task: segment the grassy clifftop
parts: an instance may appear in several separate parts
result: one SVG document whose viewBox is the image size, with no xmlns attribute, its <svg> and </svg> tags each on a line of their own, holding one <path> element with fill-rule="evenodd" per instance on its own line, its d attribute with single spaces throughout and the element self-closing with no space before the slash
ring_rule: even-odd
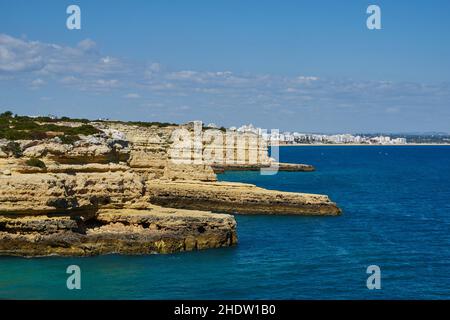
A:
<svg viewBox="0 0 450 320">
<path fill-rule="evenodd" d="M 90 121 L 83 119 L 70 119 L 65 117 L 57 119 L 46 117 L 13 116 L 11 112 L 5 112 L 0 115 L 0 139 L 15 140 L 41 140 L 51 137 L 58 136 L 65 140 L 78 138 L 76 137 L 81 134 L 88 135 L 99 133 L 100 131 L 87 123 Z M 63 121 L 80 122 L 81 126 L 67 126 L 56 123 L 60 122 L 65 122 Z"/>
<path fill-rule="evenodd" d="M 13 115 L 13 112 L 8 111 L 0 114 L 0 139 L 15 140 L 42 140 L 51 137 L 58 136 L 64 142 L 70 143 L 79 139 L 78 135 L 90 135 L 100 133 L 100 130 L 91 125 L 89 119 L 80 119 L 64 117 L 59 118 L 42 116 L 36 117 Z M 99 120 L 95 122 L 103 122 L 120 123 L 145 127 L 157 126 L 158 127 L 164 127 L 176 125 L 172 123 L 150 122 L 143 122 L 103 121 Z M 79 126 L 70 126 L 63 124 L 68 122 L 73 123 L 79 123 Z"/>
</svg>

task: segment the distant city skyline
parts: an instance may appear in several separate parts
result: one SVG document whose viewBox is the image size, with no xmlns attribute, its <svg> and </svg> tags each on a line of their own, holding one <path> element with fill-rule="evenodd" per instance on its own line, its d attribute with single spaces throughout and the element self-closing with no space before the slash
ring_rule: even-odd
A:
<svg viewBox="0 0 450 320">
<path fill-rule="evenodd" d="M 450 144 L 450 134 L 446 133 L 434 134 L 426 135 L 428 134 L 375 133 L 361 133 L 357 134 L 343 133 L 335 133 L 331 134 L 321 133 L 313 133 L 293 131 L 271 130 L 256 127 L 252 124 L 248 124 L 240 127 L 230 127 L 228 130 L 237 132 L 258 134 L 268 141 L 286 144 L 366 144 L 389 145 L 402 145 L 410 143 L 431 143 Z M 212 123 L 205 126 L 208 128 L 217 128 L 219 127 Z"/>
<path fill-rule="evenodd" d="M 450 20 L 446 18 L 450 8 L 449 1 L 416 1 L 413 6 L 407 1 L 374 1 L 382 9 L 382 30 L 367 30 L 366 23 L 368 2 L 359 0 L 342 3 L 327 1 L 173 1 L 131 1 L 122 3 L 102 1 L 46 1 L 32 2 L 20 0 L 14 2 L 0 1 L 0 112 L 8 110 L 18 114 L 67 116 L 93 119 L 102 118 L 183 123 L 196 119 L 226 127 L 237 126 L 252 123 L 259 127 L 289 131 L 331 133 L 383 133 L 450 132 L 450 44 L 447 40 L 450 29 Z M 66 7 L 75 3 L 81 7 L 82 30 L 67 30 L 66 25 Z"/>
</svg>

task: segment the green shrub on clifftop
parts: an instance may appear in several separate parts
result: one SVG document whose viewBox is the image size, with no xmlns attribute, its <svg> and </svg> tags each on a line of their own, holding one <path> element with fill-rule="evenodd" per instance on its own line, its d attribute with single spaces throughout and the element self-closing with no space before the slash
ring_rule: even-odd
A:
<svg viewBox="0 0 450 320">
<path fill-rule="evenodd" d="M 36 117 L 36 118 L 25 116 L 12 116 L 11 112 L 8 111 L 0 114 L 0 139 L 15 140 L 42 140 L 49 137 L 46 133 L 53 132 L 60 132 L 65 136 L 71 136 L 71 142 L 77 135 L 90 135 L 102 132 L 91 125 L 86 124 L 87 120 L 81 119 L 71 119 L 67 118 L 55 119 L 48 117 Z M 62 121 L 66 121 L 84 123 L 78 127 L 74 127 L 55 124 Z"/>
<path fill-rule="evenodd" d="M 1 148 L 3 152 L 8 153 L 6 154 L 11 154 L 15 157 L 18 158 L 22 156 L 22 151 L 19 144 L 11 141 L 6 145 Z"/>
<path fill-rule="evenodd" d="M 44 162 L 36 158 L 31 158 L 27 160 L 26 163 L 28 166 L 37 167 L 42 169 L 46 169 L 46 166 Z"/>
<path fill-rule="evenodd" d="M 63 136 L 58 136 L 62 143 L 65 144 L 73 145 L 76 141 L 80 140 L 79 136 L 77 135 L 61 135 Z"/>
</svg>

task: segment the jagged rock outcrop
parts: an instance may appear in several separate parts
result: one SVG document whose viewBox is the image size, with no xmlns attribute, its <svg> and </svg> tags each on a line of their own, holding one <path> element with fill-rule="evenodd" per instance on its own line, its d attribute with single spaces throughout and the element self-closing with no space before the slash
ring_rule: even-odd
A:
<svg viewBox="0 0 450 320">
<path fill-rule="evenodd" d="M 120 210 L 100 210 L 94 215 L 76 215 L 64 216 L 52 215 L 28 216 L 24 217 L 15 215 L 11 216 L 0 215 L 0 254 L 8 255 L 29 256 L 60 255 L 81 256 L 116 253 L 123 254 L 140 254 L 169 253 L 230 246 L 237 244 L 236 223 L 232 216 L 197 211 L 183 210 L 175 210 L 153 206 L 143 210 L 124 209 Z"/>
<path fill-rule="evenodd" d="M 217 180 L 215 173 L 211 166 L 203 164 L 174 164 L 169 160 L 166 166 L 165 165 L 163 176 L 160 178 L 163 180 L 171 180 L 175 181 L 180 180 L 182 181 L 187 180 L 192 180 L 208 182 L 215 181 Z"/>
<path fill-rule="evenodd" d="M 205 183 L 201 183 L 194 181 L 187 181 L 175 183 L 164 181 L 147 181 L 146 185 L 146 189 L 149 196 L 149 201 L 162 206 L 200 210 L 208 210 L 210 207 L 212 211 L 236 214 L 282 214 L 305 215 L 339 215 L 342 211 L 327 196 L 322 195 L 285 192 L 263 189 L 250 184 L 225 182 Z"/>
<path fill-rule="evenodd" d="M 273 162 L 268 163 L 244 164 L 215 164 L 212 166 L 214 173 L 222 173 L 226 171 L 254 171 L 267 170 L 267 172 L 285 171 L 302 172 L 308 172 L 315 171 L 315 169 L 312 165 L 300 164 L 283 163 Z"/>
<path fill-rule="evenodd" d="M 187 180 L 194 179 L 204 181 L 216 181 L 217 179 L 212 169 L 209 165 L 201 164 L 191 164 L 178 163 L 171 160 L 169 151 L 172 146 L 173 142 L 172 138 L 174 130 L 178 129 L 178 126 L 158 127 L 142 127 L 135 125 L 126 125 L 118 123 L 99 123 L 95 125 L 102 130 L 113 130 L 117 132 L 121 132 L 127 141 L 132 145 L 127 162 L 131 170 L 145 176 L 149 179 Z"/>
<path fill-rule="evenodd" d="M 99 208 L 135 208 L 144 209 L 147 205 L 143 198 L 145 185 L 143 180 L 138 175 L 128 172 L 86 173 L 81 172 L 74 174 L 53 174 L 45 173 L 0 175 L 0 212 L 4 213 L 31 214 L 41 214 L 71 211 L 95 211 Z"/>
<path fill-rule="evenodd" d="M 57 137 L 48 141 L 36 141 L 22 142 L 24 151 L 22 156 L 37 158 L 45 157 L 56 162 L 64 164 L 106 163 L 123 161 L 127 161 L 129 157 L 130 151 L 128 147 L 128 141 L 111 138 L 104 134 L 98 134 L 90 136 L 84 137 L 82 139 L 71 144 L 65 144 Z"/>
</svg>

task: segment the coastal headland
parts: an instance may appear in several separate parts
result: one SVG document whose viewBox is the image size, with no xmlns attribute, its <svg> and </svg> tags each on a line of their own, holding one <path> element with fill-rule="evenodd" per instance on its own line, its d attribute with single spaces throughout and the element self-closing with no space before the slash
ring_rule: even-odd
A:
<svg viewBox="0 0 450 320">
<path fill-rule="evenodd" d="M 256 170 L 277 165 L 281 171 L 313 171 L 313 166 L 298 164 L 278 164 L 268 156 L 267 145 L 257 136 L 234 132 L 222 134 L 220 140 L 203 130 L 199 137 L 190 124 L 184 125 L 110 121 L 93 121 L 64 118 L 56 119 L 45 117 L 21 117 L 3 113 L 0 118 L 0 255 L 35 256 L 59 255 L 82 256 L 113 253 L 128 254 L 166 253 L 232 246 L 237 244 L 236 222 L 232 214 L 340 215 L 342 211 L 327 196 L 267 190 L 250 184 L 223 182 L 217 181 L 216 173 L 226 170 Z M 180 131 L 195 142 L 190 144 L 181 138 Z"/>
</svg>

